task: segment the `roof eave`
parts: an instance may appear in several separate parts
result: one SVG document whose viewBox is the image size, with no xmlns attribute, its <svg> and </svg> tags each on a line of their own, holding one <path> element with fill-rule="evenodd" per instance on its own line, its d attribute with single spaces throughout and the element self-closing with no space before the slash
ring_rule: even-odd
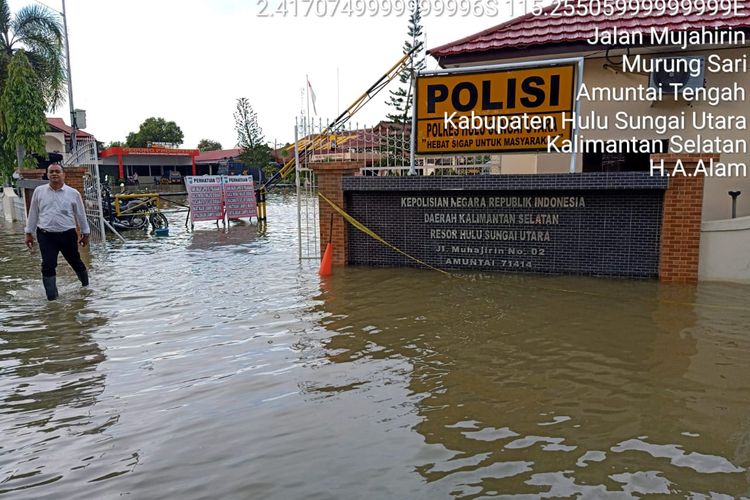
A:
<svg viewBox="0 0 750 500">
<path fill-rule="evenodd" d="M 576 43 L 550 44 L 542 46 L 521 47 L 498 49 L 479 52 L 467 52 L 456 54 L 447 55 L 439 57 L 435 56 L 441 68 L 446 68 L 451 66 L 490 61 L 497 60 L 506 60 L 541 56 L 560 55 L 572 53 L 587 52 L 598 50 L 602 50 L 606 48 L 602 46 L 594 46 L 584 42 L 577 42 Z"/>
<path fill-rule="evenodd" d="M 436 59 L 441 68 L 446 68 L 450 66 L 461 65 L 497 60 L 506 60 L 544 56 L 605 51 L 614 47 L 601 44 L 593 45 L 583 40 L 554 43 L 542 45 L 532 45 L 520 47 L 511 47 L 499 49 L 493 49 L 482 51 L 473 51 L 467 50 L 457 54 L 437 55 L 438 47 L 427 53 Z M 631 46 L 632 49 L 639 49 L 657 47 L 661 45 L 650 43 L 646 43 L 642 45 Z M 733 31 L 743 31 L 750 39 L 750 27 L 735 27 Z M 622 49 L 625 47 L 619 46 L 613 48 Z M 745 46 L 735 46 L 739 48 Z"/>
</svg>

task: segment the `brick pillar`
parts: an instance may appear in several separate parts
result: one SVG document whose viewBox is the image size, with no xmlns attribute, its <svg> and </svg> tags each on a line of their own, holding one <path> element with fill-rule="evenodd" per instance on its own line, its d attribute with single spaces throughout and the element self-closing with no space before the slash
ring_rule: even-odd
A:
<svg viewBox="0 0 750 500">
<path fill-rule="evenodd" d="M 346 223 L 342 216 L 335 212 L 329 204 L 320 198 L 319 203 L 319 234 L 321 246 L 321 256 L 329 240 L 329 233 L 333 244 L 333 266 L 346 266 L 348 261 L 348 253 Z M 342 185 L 342 177 L 352 175 L 364 166 L 361 162 L 349 161 L 311 163 L 311 167 L 318 177 L 318 191 L 338 206 L 346 210 Z M 333 221 L 331 232 L 331 220 Z"/>
<path fill-rule="evenodd" d="M 697 154 L 692 155 L 674 154 L 658 154 L 651 157 L 653 165 L 660 165 L 663 159 L 664 172 L 670 174 L 668 188 L 664 196 L 660 249 L 659 280 L 663 282 L 680 283 L 696 283 L 698 279 L 699 255 L 703 199 L 704 177 L 702 172 L 694 172 L 698 162 L 702 161 L 708 168 L 709 160 L 719 160 L 719 155 Z M 685 173 L 674 171 L 680 161 Z"/>
<path fill-rule="evenodd" d="M 71 187 L 75 188 L 77 190 L 81 193 L 82 198 L 85 196 L 84 191 L 84 175 L 88 173 L 88 167 L 65 167 L 65 183 Z"/>
<path fill-rule="evenodd" d="M 84 199 L 84 184 L 83 177 L 88 171 L 88 167 L 64 167 L 65 177 L 65 183 L 79 191 Z M 46 169 L 23 169 L 21 172 L 22 176 L 27 179 L 41 180 L 46 172 Z M 33 191 L 27 189 L 26 203 L 27 214 L 31 197 Z"/>
<path fill-rule="evenodd" d="M 46 173 L 46 169 L 22 169 L 20 174 L 24 177 L 22 178 L 40 180 L 44 175 Z"/>
<path fill-rule="evenodd" d="M 26 179 L 41 180 L 43 176 L 46 172 L 46 169 L 21 169 L 21 175 Z M 32 189 L 24 189 L 25 193 L 25 201 L 26 215 L 27 217 L 30 206 L 31 199 L 33 191 Z"/>
<path fill-rule="evenodd" d="M 80 192 L 82 197 L 84 196 L 84 184 L 83 177 L 88 171 L 87 167 L 64 167 L 65 177 L 65 184 L 76 189 Z M 23 169 L 21 172 L 24 178 L 29 179 L 34 179 L 38 180 L 42 179 L 47 169 Z"/>
</svg>

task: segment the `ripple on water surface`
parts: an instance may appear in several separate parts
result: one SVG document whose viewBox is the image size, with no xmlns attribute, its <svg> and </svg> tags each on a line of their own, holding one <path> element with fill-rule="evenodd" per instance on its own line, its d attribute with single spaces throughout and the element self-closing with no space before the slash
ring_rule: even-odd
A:
<svg viewBox="0 0 750 500">
<path fill-rule="evenodd" d="M 84 255 L 92 270 L 92 288 L 82 291 L 67 266 L 60 264 L 61 300 L 49 304 L 42 298 L 38 255 L 24 250 L 20 225 L 0 225 L 0 491 L 21 498 L 112 498 L 131 493 L 136 498 L 178 497 L 193 498 L 426 498 L 512 496 L 528 498 L 580 496 L 624 498 L 672 493 L 698 497 L 748 497 L 750 457 L 750 287 L 738 285 L 663 286 L 653 282 L 467 273 L 452 277 L 415 269 L 338 268 L 332 277 L 321 282 L 313 264 L 298 264 L 296 257 L 296 203 L 292 197 L 271 195 L 267 232 L 247 223 L 232 224 L 229 232 L 205 222 L 190 232 L 184 226 L 184 214 L 172 213 L 169 238 L 129 233 L 124 244 L 113 241 Z"/>
</svg>

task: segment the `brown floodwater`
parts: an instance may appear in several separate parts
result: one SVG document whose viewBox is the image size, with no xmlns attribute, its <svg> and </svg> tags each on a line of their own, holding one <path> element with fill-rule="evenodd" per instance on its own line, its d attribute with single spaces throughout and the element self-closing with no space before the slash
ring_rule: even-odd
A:
<svg viewBox="0 0 750 500">
<path fill-rule="evenodd" d="M 255 224 L 233 224 L 228 232 L 206 222 L 187 232 L 183 214 L 172 214 L 169 238 L 127 233 L 127 242 L 96 246 L 84 255 L 91 268 L 92 286 L 84 291 L 62 259 L 59 267 L 61 299 L 50 304 L 43 298 L 38 253 L 24 250 L 21 225 L 0 222 L 0 493 L 12 498 L 426 498 L 549 497 L 628 498 L 672 493 L 697 498 L 750 497 L 750 286 L 712 283 L 674 287 L 649 281 L 479 273 L 448 276 L 420 269 L 338 268 L 330 279 L 320 280 L 314 263 L 297 263 L 295 199 L 274 193 L 269 199 L 267 232 L 259 233 Z"/>
</svg>

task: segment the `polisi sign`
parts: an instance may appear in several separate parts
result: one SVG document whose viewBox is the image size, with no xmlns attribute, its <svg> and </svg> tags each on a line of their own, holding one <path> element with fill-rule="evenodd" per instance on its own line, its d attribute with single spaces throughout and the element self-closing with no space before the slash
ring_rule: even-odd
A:
<svg viewBox="0 0 750 500">
<path fill-rule="evenodd" d="M 565 139 L 571 139 L 571 128 L 564 125 L 561 119 L 564 112 L 570 117 L 574 107 L 574 65 L 540 67 L 418 77 L 416 89 L 417 137 L 417 154 L 451 153 L 473 153 L 546 151 L 548 139 L 560 135 Z"/>
</svg>

